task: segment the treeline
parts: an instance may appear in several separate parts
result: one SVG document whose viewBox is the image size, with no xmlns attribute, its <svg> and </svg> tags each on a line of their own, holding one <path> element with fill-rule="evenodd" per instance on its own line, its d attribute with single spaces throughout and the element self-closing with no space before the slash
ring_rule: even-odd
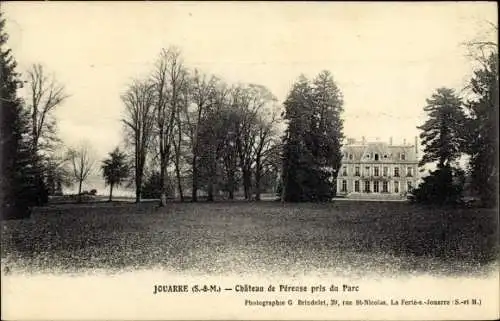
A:
<svg viewBox="0 0 500 321">
<path fill-rule="evenodd" d="M 125 108 L 123 120 L 129 153 L 133 161 L 131 165 L 135 186 L 137 203 L 143 197 L 161 198 L 161 205 L 165 205 L 166 199 L 176 191 L 181 202 L 188 198 L 197 202 L 200 190 L 212 202 L 217 194 L 231 200 L 240 189 L 245 200 L 260 200 L 262 191 L 278 192 L 284 201 L 325 201 L 334 196 L 336 174 L 341 161 L 342 122 L 340 115 L 343 109 L 342 96 L 328 71 L 321 72 L 311 84 L 303 75 L 294 85 L 285 103 L 285 111 L 281 113 L 277 99 L 265 86 L 253 84 L 243 84 L 231 85 L 212 75 L 207 75 L 196 69 L 190 69 L 184 64 L 180 51 L 175 48 L 163 49 L 151 73 L 146 78 L 133 80 L 122 97 Z M 279 135 L 282 119 L 287 129 L 283 138 Z"/>
<path fill-rule="evenodd" d="M 427 100 L 427 104 L 424 109 L 428 115 L 428 120 L 418 128 L 421 130 L 420 138 L 424 147 L 424 154 L 419 165 L 436 164 L 436 169 L 431 171 L 423 180 L 419 187 L 414 192 L 416 201 L 424 203 L 437 204 L 456 204 L 463 199 L 464 194 L 479 198 L 482 206 L 493 207 L 498 205 L 498 99 L 499 95 L 498 84 L 498 57 L 497 44 L 490 42 L 472 42 L 468 44 L 471 49 L 476 66 L 472 77 L 465 85 L 461 95 L 449 88 L 440 88 Z M 465 156 L 468 160 L 465 167 L 458 162 Z"/>
<path fill-rule="evenodd" d="M 232 200 L 241 188 L 245 199 L 260 199 L 262 190 L 272 190 L 277 182 L 280 168 L 279 109 L 276 97 L 264 86 L 253 84 L 228 84 L 221 79 L 186 66 L 178 49 L 172 47 L 161 51 L 150 74 L 143 78 L 134 80 L 121 97 L 125 107 L 123 119 L 129 158 L 133 160 L 131 166 L 136 192 L 136 201 L 140 201 L 141 197 L 160 197 L 162 206 L 176 190 L 181 202 L 188 198 L 196 202 L 200 192 L 211 202 L 219 193 Z"/>
</svg>

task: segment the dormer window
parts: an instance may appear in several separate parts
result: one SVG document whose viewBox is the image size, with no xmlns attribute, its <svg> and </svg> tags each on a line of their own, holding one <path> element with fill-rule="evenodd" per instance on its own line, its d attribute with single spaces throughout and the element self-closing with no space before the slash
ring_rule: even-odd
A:
<svg viewBox="0 0 500 321">
<path fill-rule="evenodd" d="M 350 161 L 351 160 L 353 160 L 353 155 L 351 153 L 349 156 Z"/>
<path fill-rule="evenodd" d="M 405 158 L 405 153 L 401 153 L 401 160 L 405 160 L 406 156 Z"/>
<path fill-rule="evenodd" d="M 378 161 L 379 159 L 379 155 L 377 154 L 376 153 L 374 159 L 375 157 L 375 161 Z"/>
</svg>

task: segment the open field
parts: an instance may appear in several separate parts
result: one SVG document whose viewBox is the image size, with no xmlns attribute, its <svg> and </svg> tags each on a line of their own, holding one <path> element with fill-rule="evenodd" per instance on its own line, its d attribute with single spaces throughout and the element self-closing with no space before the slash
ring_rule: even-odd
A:
<svg viewBox="0 0 500 321">
<path fill-rule="evenodd" d="M 11 273 L 24 272 L 84 272 L 101 271 L 114 272 L 125 270 L 160 268 L 175 271 L 216 274 L 231 273 L 253 273 L 308 274 L 335 273 L 348 275 L 370 273 L 386 275 L 414 273 L 449 274 L 480 273 L 498 257 L 498 215 L 495 210 L 475 209 L 431 209 L 400 202 L 344 202 L 329 204 L 282 204 L 278 202 L 238 202 L 169 204 L 167 208 L 157 209 L 154 203 L 136 205 L 128 203 L 74 204 L 61 204 L 36 209 L 30 220 L 2 221 L 2 267 Z"/>
</svg>

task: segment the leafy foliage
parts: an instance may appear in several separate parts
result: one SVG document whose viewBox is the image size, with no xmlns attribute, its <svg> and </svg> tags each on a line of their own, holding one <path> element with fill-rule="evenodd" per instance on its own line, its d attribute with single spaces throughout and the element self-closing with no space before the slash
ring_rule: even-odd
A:
<svg viewBox="0 0 500 321">
<path fill-rule="evenodd" d="M 418 188 L 413 191 L 416 202 L 429 204 L 442 205 L 458 204 L 457 202 L 462 195 L 465 179 L 464 171 L 458 168 L 454 168 L 449 165 L 447 165 L 433 171 L 427 176 L 423 178 L 423 181 Z"/>
<path fill-rule="evenodd" d="M 498 85 L 498 52 L 492 52 L 483 65 L 475 71 L 470 83 L 470 88 L 474 96 L 466 102 L 466 109 L 468 113 L 466 131 L 467 129 L 467 143 L 466 150 L 470 156 L 470 169 L 472 188 L 479 195 L 484 206 L 493 207 L 497 203 L 498 191 L 498 122 L 499 116 L 498 112 L 499 108 L 498 98 L 499 94 Z"/>
<path fill-rule="evenodd" d="M 112 198 L 113 187 L 116 185 L 121 185 L 127 178 L 129 174 L 129 169 L 126 154 L 119 150 L 119 148 L 115 148 L 110 154 L 109 152 L 109 157 L 103 161 L 103 163 L 101 167 L 103 176 L 105 180 L 106 184 L 110 186 L 110 191 L 109 202 Z"/>
<path fill-rule="evenodd" d="M 154 171 L 147 177 L 144 183 L 142 190 L 142 197 L 146 199 L 159 199 L 161 196 L 162 184 L 162 179 L 160 174 L 158 171 Z M 171 181 L 169 179 L 166 190 L 167 195 L 172 195 L 174 191 L 174 187 Z"/>
<path fill-rule="evenodd" d="M 420 163 L 421 166 L 428 163 L 437 162 L 439 166 L 443 167 L 450 164 L 460 156 L 463 144 L 463 130 L 465 122 L 465 116 L 462 109 L 462 103 L 453 90 L 448 88 L 439 88 L 427 101 L 427 105 L 423 108 L 428 114 L 429 118 L 423 125 L 418 127 L 421 131 L 420 138 L 424 147 L 424 155 Z"/>
<path fill-rule="evenodd" d="M 414 190 L 415 200 L 418 202 L 443 205 L 456 203 L 462 194 L 464 182 L 464 172 L 454 165 L 455 161 L 460 157 L 465 142 L 464 135 L 465 116 L 463 112 L 461 99 L 457 97 L 453 90 L 448 88 L 439 88 L 427 101 L 427 105 L 423 109 L 428 113 L 429 119 L 421 126 L 417 128 L 421 130 L 420 137 L 424 146 L 424 154 L 420 162 L 420 167 L 430 163 L 437 163 L 437 169 L 429 173 L 429 176 L 423 178 L 423 182 Z"/>
<path fill-rule="evenodd" d="M 288 127 L 284 136 L 283 159 L 283 194 L 285 201 L 326 201 L 335 196 L 335 181 L 341 162 L 341 142 L 343 138 L 343 124 L 340 116 L 343 110 L 343 98 L 329 71 L 323 71 L 316 78 L 312 84 L 302 75 L 295 83 L 284 104 L 285 108 L 284 118 L 288 121 Z"/>
</svg>

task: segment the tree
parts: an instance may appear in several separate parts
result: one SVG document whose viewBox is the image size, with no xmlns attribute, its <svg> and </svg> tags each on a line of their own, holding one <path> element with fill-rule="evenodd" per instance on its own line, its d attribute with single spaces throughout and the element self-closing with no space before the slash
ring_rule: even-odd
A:
<svg viewBox="0 0 500 321">
<path fill-rule="evenodd" d="M 69 162 L 68 155 L 66 155 L 54 152 L 50 156 L 46 158 L 44 166 L 47 188 L 50 195 L 62 194 L 62 186 L 71 186 L 73 179 L 72 171 L 69 167 Z"/>
<path fill-rule="evenodd" d="M 446 88 L 440 88 L 427 100 L 427 104 L 423 109 L 428 113 L 429 119 L 421 126 L 417 127 L 421 132 L 420 137 L 421 141 L 424 146 L 424 154 L 420 162 L 421 166 L 425 164 L 436 162 L 439 168 L 443 167 L 450 164 L 460 156 L 463 144 L 463 129 L 465 122 L 465 116 L 462 109 L 462 102 L 452 89 Z"/>
<path fill-rule="evenodd" d="M 40 193 L 53 192 L 56 184 L 56 179 L 62 179 L 53 176 L 61 173 L 58 171 L 54 171 L 54 159 L 53 155 L 60 141 L 57 136 L 56 127 L 56 120 L 54 117 L 54 112 L 68 97 L 65 93 L 64 86 L 57 83 L 53 75 L 49 77 L 41 64 L 33 64 L 27 72 L 28 79 L 27 84 L 29 96 L 26 107 L 31 117 L 31 146 L 34 156 L 33 160 L 34 162 L 33 166 L 37 169 L 37 175 L 36 182 Z"/>
<path fill-rule="evenodd" d="M 88 177 L 90 175 L 94 165 L 94 161 L 91 155 L 90 149 L 88 145 L 83 142 L 79 147 L 75 148 L 70 148 L 68 151 L 68 158 L 71 163 L 73 171 L 73 176 L 75 181 L 78 182 L 78 202 L 81 202 L 82 184 Z"/>
<path fill-rule="evenodd" d="M 34 152 L 38 152 L 40 148 L 45 149 L 50 149 L 54 141 L 57 141 L 54 113 L 55 109 L 63 103 L 68 97 L 65 93 L 64 86 L 58 84 L 53 76 L 49 78 L 46 74 L 44 68 L 41 64 L 33 64 L 27 73 L 29 79 L 27 83 L 30 96 L 28 107 L 31 116 L 32 136 L 32 147 Z"/>
<path fill-rule="evenodd" d="M 145 181 L 142 193 L 143 197 L 147 199 L 159 199 L 161 195 L 161 188 L 162 182 L 159 171 L 153 171 L 147 175 Z M 169 179 L 167 186 L 167 195 L 170 195 L 174 190 L 173 182 Z"/>
<path fill-rule="evenodd" d="M 175 122 L 182 96 L 182 91 L 185 85 L 185 81 L 187 77 L 187 72 L 182 62 L 179 49 L 173 48 L 163 49 L 157 62 L 152 79 L 152 83 L 155 94 L 155 110 L 156 114 L 155 121 L 155 133 L 158 139 L 158 152 L 160 163 L 160 176 L 163 182 L 161 189 L 160 206 L 165 206 L 166 202 L 166 184 L 168 183 L 167 172 L 171 154 L 171 150 L 173 143 Z"/>
<path fill-rule="evenodd" d="M 461 152 L 464 144 L 463 131 L 465 123 L 465 116 L 462 109 L 462 102 L 452 89 L 446 88 L 439 88 L 427 101 L 427 105 L 423 108 L 428 114 L 429 118 L 422 126 L 416 127 L 421 131 L 420 138 L 424 147 L 424 154 L 419 165 L 423 166 L 427 164 L 437 163 L 437 169 L 431 172 L 429 176 L 419 186 L 415 191 L 416 200 L 421 202 L 437 204 L 447 204 L 454 203 L 460 196 L 462 189 L 463 180 L 461 179 L 462 173 L 455 164 L 456 160 L 461 156 Z"/>
<path fill-rule="evenodd" d="M 0 153 L 1 157 L 0 162 L 0 199 L 2 207 L 1 214 L 3 218 L 23 218 L 30 215 L 30 207 L 39 203 L 39 194 L 36 189 L 35 174 L 33 167 L 33 155 L 31 151 L 29 123 L 29 116 L 23 106 L 23 102 L 17 95 L 17 90 L 22 84 L 19 79 L 19 75 L 15 70 L 17 65 L 10 50 L 5 48 L 9 37 L 4 31 L 5 21 L 0 11 L 0 123 Z"/>
<path fill-rule="evenodd" d="M 215 85 L 218 80 L 213 76 L 209 77 L 195 69 L 193 76 L 189 79 L 190 87 L 190 99 L 194 106 L 192 110 L 187 108 L 182 111 L 185 113 L 184 117 L 186 121 L 185 126 L 187 132 L 188 144 L 191 148 L 191 160 L 190 160 L 192 180 L 192 201 L 196 203 L 198 191 L 200 184 L 199 166 L 199 162 L 202 146 L 199 142 L 203 139 L 200 137 L 203 127 L 202 120 L 206 119 L 206 115 L 210 107 L 211 96 L 214 96 Z"/>
<path fill-rule="evenodd" d="M 342 155 L 341 150 L 341 143 L 344 138 L 343 131 L 343 121 L 341 117 L 343 110 L 343 97 L 330 72 L 325 70 L 320 73 L 314 80 L 313 85 L 313 104 L 316 118 L 312 125 L 309 133 L 313 133 L 312 142 L 316 161 L 319 167 L 320 183 L 317 194 L 322 195 L 320 198 L 329 198 L 336 195 L 336 180 L 341 164 Z"/>
<path fill-rule="evenodd" d="M 134 157 L 134 162 L 133 166 L 134 170 L 134 177 L 136 193 L 136 202 L 140 202 L 145 165 L 149 148 L 152 139 L 154 120 L 154 114 L 155 94 L 153 84 L 149 81 L 145 81 L 135 80 L 128 88 L 121 98 L 125 105 L 125 112 L 122 120 L 125 126 L 125 131 L 133 149 Z"/>
<path fill-rule="evenodd" d="M 180 201 L 184 201 L 183 183 L 185 158 L 186 159 L 189 147 L 187 144 L 187 137 L 190 133 L 185 129 L 189 125 L 185 117 L 190 104 L 190 95 L 191 85 L 189 82 L 190 79 L 187 74 L 179 89 L 179 101 L 176 110 L 175 121 L 175 125 L 173 133 L 174 136 L 173 143 L 175 173 Z"/>
<path fill-rule="evenodd" d="M 224 145 L 222 139 L 224 132 L 224 128 L 221 124 L 221 114 L 228 108 L 230 88 L 223 81 L 218 81 L 214 85 L 213 92 L 209 97 L 209 108 L 202 119 L 198 144 L 203 147 L 201 151 L 197 172 L 199 178 L 206 182 L 207 200 L 210 202 L 214 200 L 214 194 L 219 176 L 217 175 L 220 170 L 220 166 L 218 166 L 218 160 L 220 160 Z"/>
<path fill-rule="evenodd" d="M 283 140 L 283 147 L 282 200 L 288 202 L 294 202 L 306 200 L 304 190 L 304 183 L 308 174 L 308 169 L 314 165 L 306 163 L 310 153 L 306 148 L 304 141 L 304 136 L 308 129 L 306 119 L 311 118 L 310 114 L 311 110 L 311 87 L 309 82 L 305 76 L 301 75 L 298 80 L 293 86 L 284 103 L 285 109 L 283 117 L 287 122 L 287 126 Z"/>
<path fill-rule="evenodd" d="M 234 199 L 234 194 L 238 186 L 237 174 L 238 168 L 238 155 L 236 146 L 237 134 L 236 126 L 238 125 L 239 117 L 239 113 L 228 104 L 225 108 L 219 111 L 219 120 L 213 124 L 216 126 L 217 138 L 218 143 L 217 146 L 217 156 L 220 160 L 221 168 L 224 178 L 222 179 L 223 183 L 222 184 L 223 188 L 228 194 L 228 199 Z"/>
<path fill-rule="evenodd" d="M 114 185 L 120 185 L 127 178 L 129 174 L 129 170 L 128 165 L 126 158 L 126 154 L 119 150 L 118 146 L 110 153 L 108 158 L 104 160 L 101 167 L 102 171 L 106 184 L 110 186 L 109 202 L 113 201 L 112 200 L 112 195 Z"/>
<path fill-rule="evenodd" d="M 481 66 L 475 70 L 472 79 L 470 80 L 469 87 L 472 93 L 472 97 L 468 99 L 465 105 L 468 113 L 466 131 L 467 145 L 465 149 L 470 156 L 469 164 L 471 177 L 471 184 L 473 189 L 481 199 L 481 203 L 487 207 L 493 207 L 497 204 L 498 190 L 498 132 L 499 106 L 498 97 L 499 93 L 498 86 L 498 52 L 493 51 L 487 56 L 485 60 L 481 60 Z"/>
<path fill-rule="evenodd" d="M 458 200 L 462 193 L 465 179 L 465 175 L 464 171 L 457 167 L 453 167 L 449 165 L 446 165 L 430 172 L 429 175 L 424 177 L 422 183 L 413 192 L 415 202 L 439 205 L 454 204 Z"/>
<path fill-rule="evenodd" d="M 278 122 L 278 117 L 277 110 L 275 105 L 277 101 L 276 97 L 265 87 L 260 87 L 259 94 L 259 99 L 261 102 L 261 107 L 257 116 L 255 130 L 255 142 L 253 152 L 254 158 L 255 200 L 260 200 L 261 188 L 262 188 L 261 183 L 262 178 L 266 173 L 265 169 L 268 169 L 274 165 L 272 157 L 276 155 L 275 150 L 277 146 L 276 128 L 275 127 Z"/>
<path fill-rule="evenodd" d="M 312 84 L 302 75 L 294 85 L 285 102 L 284 118 L 288 123 L 283 142 L 283 176 L 282 192 L 284 201 L 328 201 L 335 195 L 335 187 L 334 183 L 341 159 L 340 150 L 343 137 L 343 126 L 341 115 L 343 108 L 343 101 L 341 93 L 329 72 L 323 71 L 317 76 Z"/>
</svg>

